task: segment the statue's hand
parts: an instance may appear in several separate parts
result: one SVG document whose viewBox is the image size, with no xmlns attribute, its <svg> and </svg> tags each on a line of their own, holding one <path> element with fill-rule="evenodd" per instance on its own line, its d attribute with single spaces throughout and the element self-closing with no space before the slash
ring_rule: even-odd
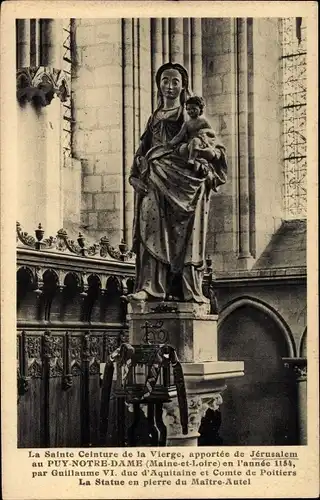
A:
<svg viewBox="0 0 320 500">
<path fill-rule="evenodd" d="M 144 183 L 139 179 L 135 177 L 131 177 L 130 179 L 130 183 L 136 192 L 143 195 L 147 194 L 148 190 L 148 189 L 145 183 Z"/>
</svg>

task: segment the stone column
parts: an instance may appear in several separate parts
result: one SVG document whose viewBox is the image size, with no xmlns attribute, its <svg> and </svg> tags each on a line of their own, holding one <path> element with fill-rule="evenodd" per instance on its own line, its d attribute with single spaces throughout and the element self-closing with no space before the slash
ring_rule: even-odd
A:
<svg viewBox="0 0 320 500">
<path fill-rule="evenodd" d="M 202 96 L 202 36 L 201 19 L 193 18 L 191 20 L 191 59 L 192 81 L 192 88 L 193 92 Z"/>
<path fill-rule="evenodd" d="M 35 67 L 40 65 L 40 58 L 41 30 L 41 20 L 39 19 L 31 19 L 30 22 L 31 39 L 30 60 L 30 65 L 31 67 Z"/>
<path fill-rule="evenodd" d="M 308 441 L 308 436 L 307 432 L 308 428 L 307 423 L 307 365 L 305 359 L 305 364 L 301 365 L 297 368 L 297 379 L 298 399 L 299 419 L 300 427 L 299 425 L 300 437 L 300 442 L 302 445 L 306 445 Z"/>
<path fill-rule="evenodd" d="M 189 18 L 184 18 L 183 21 L 183 38 L 184 42 L 183 53 L 184 57 L 183 62 L 184 66 L 187 70 L 190 75 L 191 65 L 191 19 Z"/>
<path fill-rule="evenodd" d="M 297 386 L 297 395 L 299 430 L 299 444 L 304 445 L 308 444 L 307 423 L 307 358 L 284 358 L 284 366 L 289 369 L 293 371 L 295 378 Z"/>
<path fill-rule="evenodd" d="M 170 18 L 170 58 L 171 62 L 175 62 L 183 64 L 183 18 Z"/>
<path fill-rule="evenodd" d="M 129 331 L 130 343 L 134 345 L 141 344 L 147 341 L 154 343 L 166 343 L 175 348 L 178 358 L 182 365 L 187 395 L 188 413 L 188 435 L 182 434 L 178 404 L 175 398 L 170 402 L 164 404 L 164 422 L 167 427 L 167 446 L 196 446 L 199 435 L 199 430 L 201 419 L 209 408 L 216 411 L 222 402 L 221 393 L 226 387 L 227 378 L 242 376 L 244 367 L 243 362 L 235 361 L 218 361 L 217 356 L 217 315 L 209 315 L 209 305 L 205 304 L 170 302 L 145 302 L 130 302 L 128 309 Z M 151 333 L 146 340 L 146 328 Z"/>
<path fill-rule="evenodd" d="M 151 54 L 152 84 L 152 102 L 153 110 L 155 110 L 157 105 L 157 87 L 155 81 L 156 73 L 158 69 L 162 64 L 162 20 L 159 18 L 151 19 Z"/>
<path fill-rule="evenodd" d="M 62 21 L 59 19 L 41 19 L 41 59 L 40 64 L 43 66 L 47 66 L 55 68 L 61 68 L 62 64 L 62 29 Z"/>
<path fill-rule="evenodd" d="M 130 246 L 132 238 L 133 202 L 133 191 L 132 187 L 129 183 L 130 168 L 133 160 L 134 150 L 134 136 L 133 132 L 134 124 L 134 98 L 133 75 L 133 52 L 132 48 L 133 40 L 133 21 L 130 19 L 122 19 L 122 36 L 123 72 L 122 76 L 123 90 L 123 180 L 124 186 L 123 190 L 124 202 L 123 217 L 124 239 L 125 243 Z"/>
<path fill-rule="evenodd" d="M 250 201 L 249 184 L 249 160 L 248 137 L 248 52 L 247 41 L 248 37 L 247 28 L 247 18 L 238 18 L 237 23 L 237 89 L 238 107 L 237 111 L 238 115 L 238 152 L 239 200 L 239 267 L 247 269 L 252 260 L 252 256 L 250 250 L 250 224 L 249 205 Z"/>
<path fill-rule="evenodd" d="M 139 145 L 141 132 L 140 127 L 140 110 L 141 106 L 140 99 L 140 40 L 140 19 L 133 19 L 133 88 L 134 96 L 133 94 L 134 108 L 134 150 L 135 152 Z"/>
<path fill-rule="evenodd" d="M 167 63 L 169 60 L 169 19 L 167 18 L 163 18 L 162 21 L 162 47 L 163 63 Z"/>
<path fill-rule="evenodd" d="M 152 95 L 151 88 L 152 83 L 150 73 L 150 65 L 144 63 L 151 60 L 151 46 L 150 27 L 151 23 L 150 19 L 141 18 L 139 21 L 140 33 L 140 106 L 140 128 L 143 133 L 148 119 L 151 113 L 151 107 L 150 96 Z"/>
<path fill-rule="evenodd" d="M 28 19 L 17 19 L 16 23 L 17 37 L 17 68 L 30 67 L 30 54 L 31 38 L 30 25 L 31 21 Z"/>
</svg>

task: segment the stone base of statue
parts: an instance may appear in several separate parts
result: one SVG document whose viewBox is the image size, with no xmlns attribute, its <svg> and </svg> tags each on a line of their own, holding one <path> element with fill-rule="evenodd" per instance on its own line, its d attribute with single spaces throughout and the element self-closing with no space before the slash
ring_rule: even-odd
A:
<svg viewBox="0 0 320 500">
<path fill-rule="evenodd" d="M 180 422 L 179 407 L 175 397 L 171 402 L 163 404 L 163 421 L 167 428 L 167 446 L 197 446 L 200 428 L 206 415 L 217 413 L 222 402 L 222 393 L 226 388 L 227 379 L 244 375 L 244 363 L 240 361 L 218 361 L 217 321 L 219 316 L 209 314 L 210 305 L 185 302 L 171 302 L 131 301 L 128 308 L 129 332 L 129 340 L 132 345 L 150 343 L 171 345 L 176 351 L 179 360 L 182 364 L 187 395 L 188 413 L 188 434 L 183 434 Z"/>
</svg>

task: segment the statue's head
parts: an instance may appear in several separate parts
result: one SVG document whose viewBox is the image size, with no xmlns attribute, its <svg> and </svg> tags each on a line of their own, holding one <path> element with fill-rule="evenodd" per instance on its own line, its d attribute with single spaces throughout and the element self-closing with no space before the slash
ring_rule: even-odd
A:
<svg viewBox="0 0 320 500">
<path fill-rule="evenodd" d="M 158 108 L 163 104 L 163 98 L 166 94 L 172 98 L 180 97 L 180 103 L 184 106 L 186 99 L 190 94 L 188 86 L 188 74 L 186 69 L 181 65 L 177 63 L 170 63 L 163 64 L 158 70 L 156 74 L 156 82 L 158 90 L 157 97 Z"/>
</svg>

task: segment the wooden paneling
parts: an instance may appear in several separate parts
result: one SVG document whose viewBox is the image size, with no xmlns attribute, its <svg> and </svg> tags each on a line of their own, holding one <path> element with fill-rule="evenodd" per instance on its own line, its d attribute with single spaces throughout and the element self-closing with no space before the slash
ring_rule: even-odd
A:
<svg viewBox="0 0 320 500">
<path fill-rule="evenodd" d="M 114 332 L 110 334 L 102 330 L 93 332 L 85 331 L 49 330 L 37 331 L 33 329 L 19 332 L 19 377 L 18 381 L 20 386 L 18 404 L 18 447 L 32 447 L 101 446 L 100 429 L 101 398 L 100 375 L 100 362 L 104 362 L 108 354 L 118 346 L 118 338 Z"/>
</svg>

